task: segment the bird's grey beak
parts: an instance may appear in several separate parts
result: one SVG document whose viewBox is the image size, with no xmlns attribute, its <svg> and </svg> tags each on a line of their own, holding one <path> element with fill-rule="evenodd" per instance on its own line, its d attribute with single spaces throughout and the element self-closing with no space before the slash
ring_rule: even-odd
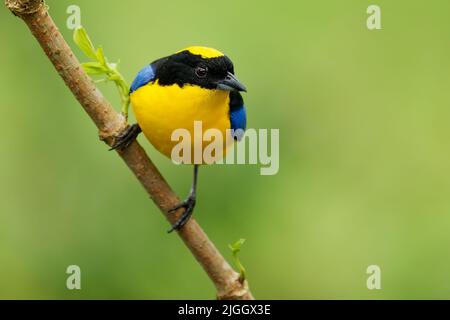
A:
<svg viewBox="0 0 450 320">
<path fill-rule="evenodd" d="M 221 90 L 230 91 L 242 91 L 247 92 L 246 88 L 232 73 L 228 72 L 226 78 L 217 82 L 217 89 Z"/>
</svg>

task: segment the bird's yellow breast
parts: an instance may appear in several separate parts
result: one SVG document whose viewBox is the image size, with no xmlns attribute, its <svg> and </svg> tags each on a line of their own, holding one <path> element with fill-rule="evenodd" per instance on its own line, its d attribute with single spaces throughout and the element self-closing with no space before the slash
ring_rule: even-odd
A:
<svg viewBox="0 0 450 320">
<path fill-rule="evenodd" d="M 230 129 L 229 108 L 229 92 L 220 90 L 211 90 L 191 85 L 184 85 L 182 88 L 175 84 L 168 86 L 160 86 L 157 81 L 148 84 L 133 92 L 130 96 L 134 113 L 138 123 L 147 139 L 153 144 L 155 148 L 165 155 L 171 157 L 172 149 L 179 141 L 171 141 L 171 137 L 174 130 L 181 128 L 189 131 L 192 137 L 191 141 L 194 142 L 194 121 L 202 121 L 202 126 L 203 132 L 211 128 L 215 128 L 221 131 L 225 140 L 227 132 L 225 130 Z"/>
</svg>

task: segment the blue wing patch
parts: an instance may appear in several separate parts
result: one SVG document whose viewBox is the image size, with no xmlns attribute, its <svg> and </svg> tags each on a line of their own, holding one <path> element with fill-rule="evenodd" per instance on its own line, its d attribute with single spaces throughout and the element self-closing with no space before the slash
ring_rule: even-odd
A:
<svg viewBox="0 0 450 320">
<path fill-rule="evenodd" d="M 245 107 L 243 104 L 241 106 L 230 111 L 230 117 L 231 129 L 235 130 L 242 129 L 236 132 L 235 131 L 234 137 L 239 141 L 241 140 L 244 135 L 244 132 L 246 128 L 246 121 L 247 123 Z"/>
<path fill-rule="evenodd" d="M 131 93 L 150 82 L 155 79 L 155 73 L 152 66 L 151 65 L 147 65 L 147 66 L 140 70 L 136 77 L 132 83 L 130 89 L 130 93 Z"/>
</svg>

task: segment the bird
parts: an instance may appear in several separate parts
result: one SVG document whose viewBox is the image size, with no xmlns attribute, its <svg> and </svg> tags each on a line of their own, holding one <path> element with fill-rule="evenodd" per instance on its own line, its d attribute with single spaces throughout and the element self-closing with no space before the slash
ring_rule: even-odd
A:
<svg viewBox="0 0 450 320">
<path fill-rule="evenodd" d="M 216 49 L 202 46 L 192 46 L 154 61 L 141 69 L 130 86 L 130 100 L 137 122 L 127 127 L 115 140 L 110 150 L 126 149 L 136 138 L 142 132 L 152 145 L 164 155 L 170 158 L 172 149 L 177 142 L 170 139 L 175 129 L 186 129 L 192 134 L 195 121 L 201 121 L 204 130 L 213 128 L 219 130 L 225 138 L 227 130 L 235 130 L 232 141 L 240 141 L 247 126 L 246 108 L 241 93 L 247 91 L 245 85 L 239 81 L 235 75 L 233 63 L 228 56 Z M 178 220 L 173 224 L 168 232 L 181 229 L 191 217 L 195 207 L 197 198 L 197 182 L 199 163 L 193 163 L 194 169 L 191 188 L 188 197 L 167 212 L 172 213 L 183 207 L 184 211 Z M 228 146 L 224 146 L 225 153 Z M 192 149 L 194 142 L 192 138 Z"/>
</svg>

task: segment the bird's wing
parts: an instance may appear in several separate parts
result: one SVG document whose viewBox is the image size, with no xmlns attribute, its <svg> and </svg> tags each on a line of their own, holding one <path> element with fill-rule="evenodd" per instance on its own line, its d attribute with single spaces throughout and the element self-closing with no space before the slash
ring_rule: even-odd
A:
<svg viewBox="0 0 450 320">
<path fill-rule="evenodd" d="M 160 65 L 165 62 L 168 58 L 169 57 L 164 57 L 154 61 L 150 64 L 141 69 L 135 78 L 130 88 L 130 94 L 135 91 L 139 89 L 141 87 L 156 79 L 156 74 Z"/>
<path fill-rule="evenodd" d="M 238 92 L 231 91 L 230 94 L 230 123 L 231 129 L 235 130 L 235 137 L 239 142 L 242 138 L 246 127 L 247 118 L 246 120 L 246 112 L 244 103 L 241 94 Z M 239 128 L 240 130 L 236 132 Z"/>
<path fill-rule="evenodd" d="M 153 65 L 147 65 L 139 71 L 139 72 L 132 83 L 130 89 L 130 93 L 131 93 L 137 90 L 141 87 L 154 80 L 155 76 L 155 72 L 153 67 L 151 66 Z"/>
</svg>

